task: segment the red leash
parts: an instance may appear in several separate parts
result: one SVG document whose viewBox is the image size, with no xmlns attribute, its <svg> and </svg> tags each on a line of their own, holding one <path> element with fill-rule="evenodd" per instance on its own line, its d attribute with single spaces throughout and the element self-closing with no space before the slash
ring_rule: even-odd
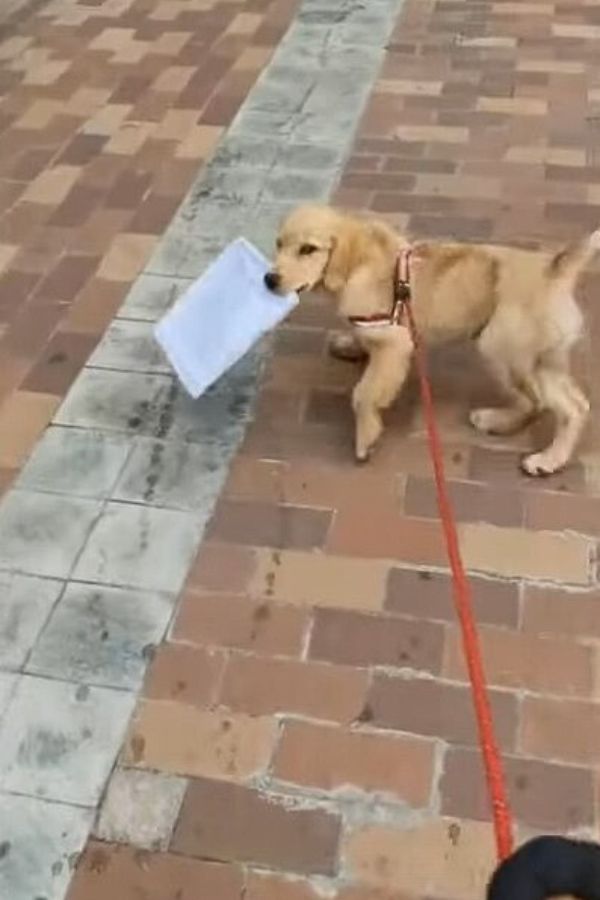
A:
<svg viewBox="0 0 600 900">
<path fill-rule="evenodd" d="M 414 348 L 431 458 L 435 479 L 438 505 L 453 582 L 453 596 L 462 634 L 463 646 L 472 692 L 481 748 L 492 810 L 498 858 L 504 861 L 513 849 L 512 818 L 507 795 L 501 756 L 497 745 L 482 659 L 480 643 L 472 607 L 472 594 L 461 557 L 454 515 L 448 493 L 444 468 L 442 446 L 436 422 L 432 395 L 424 349 L 415 322 L 411 303 L 410 276 L 410 251 L 405 251 L 399 256 L 395 290 L 395 304 L 403 304 Z"/>
</svg>

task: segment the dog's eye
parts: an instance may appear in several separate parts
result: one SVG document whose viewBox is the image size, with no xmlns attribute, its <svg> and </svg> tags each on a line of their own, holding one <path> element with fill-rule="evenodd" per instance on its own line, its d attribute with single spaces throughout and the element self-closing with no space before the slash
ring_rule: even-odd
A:
<svg viewBox="0 0 600 900">
<path fill-rule="evenodd" d="M 310 255 L 314 253 L 319 249 L 316 245 L 312 244 L 302 244 L 299 249 L 299 255 Z"/>
<path fill-rule="evenodd" d="M 276 242 L 276 248 L 278 251 L 282 249 L 283 243 L 281 239 L 278 239 Z"/>
</svg>

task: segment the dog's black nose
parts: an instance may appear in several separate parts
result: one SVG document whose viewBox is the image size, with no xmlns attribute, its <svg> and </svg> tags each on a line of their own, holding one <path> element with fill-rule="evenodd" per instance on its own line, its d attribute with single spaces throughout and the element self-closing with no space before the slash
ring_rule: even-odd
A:
<svg viewBox="0 0 600 900">
<path fill-rule="evenodd" d="M 279 287 L 281 281 L 280 277 L 277 273 L 273 272 L 267 272 L 264 277 L 264 282 L 266 286 L 269 290 L 274 291 Z"/>
</svg>

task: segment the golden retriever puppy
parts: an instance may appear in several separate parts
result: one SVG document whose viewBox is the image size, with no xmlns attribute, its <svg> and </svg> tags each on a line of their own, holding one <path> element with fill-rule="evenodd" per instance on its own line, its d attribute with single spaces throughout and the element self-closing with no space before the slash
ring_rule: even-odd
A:
<svg viewBox="0 0 600 900">
<path fill-rule="evenodd" d="M 506 394 L 506 406 L 472 410 L 470 420 L 475 429 L 492 434 L 506 434 L 518 430 L 545 409 L 553 414 L 556 428 L 550 445 L 524 458 L 523 469 L 532 476 L 550 475 L 564 467 L 572 456 L 589 412 L 589 403 L 570 373 L 569 355 L 582 329 L 582 317 L 573 296 L 577 276 L 600 246 L 600 230 L 580 242 L 555 254 L 490 245 L 424 242 L 410 243 L 385 223 L 341 213 L 329 207 L 303 206 L 291 212 L 280 228 L 274 265 L 264 280 L 269 289 L 282 293 L 320 288 L 335 301 L 338 312 L 350 325 L 349 332 L 332 339 L 331 352 L 347 359 L 367 358 L 366 367 L 352 394 L 356 424 L 355 453 L 359 461 L 367 460 L 383 431 L 381 412 L 391 405 L 401 388 L 409 370 L 413 347 L 406 321 L 394 321 L 396 268 L 399 255 L 410 246 L 410 282 L 413 313 L 419 331 L 427 344 L 464 337 L 473 339 L 490 370 Z"/>
</svg>

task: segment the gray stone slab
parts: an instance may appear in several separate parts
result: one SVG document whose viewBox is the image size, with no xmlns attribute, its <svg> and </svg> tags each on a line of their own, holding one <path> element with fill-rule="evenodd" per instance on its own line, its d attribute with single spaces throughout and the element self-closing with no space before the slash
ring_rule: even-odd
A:
<svg viewBox="0 0 600 900">
<path fill-rule="evenodd" d="M 5 573 L 0 573 L 0 669 L 19 671 L 26 661 L 64 586 L 62 581 Z"/>
<path fill-rule="evenodd" d="M 207 520 L 211 513 L 215 500 L 223 483 L 229 459 L 220 446 L 213 444 L 207 445 L 139 439 L 113 493 L 113 499 L 127 502 L 194 511 L 198 517 Z"/>
<path fill-rule="evenodd" d="M 341 168 L 347 153 L 343 147 L 322 146 L 316 143 L 298 142 L 293 142 L 282 145 L 276 157 L 276 166 L 277 170 L 311 171 L 315 170 L 319 173 L 334 177 Z"/>
<path fill-rule="evenodd" d="M 173 304 L 178 297 L 191 283 L 190 279 L 147 274 L 142 274 L 136 280 L 117 314 L 117 318 L 129 319 L 155 322 L 161 318 Z"/>
<path fill-rule="evenodd" d="M 350 0 L 346 2 L 326 3 L 319 0 L 305 0 L 298 11 L 296 18 L 297 24 L 305 24 L 332 32 L 332 40 L 338 42 L 364 44 L 369 43 L 380 48 L 384 42 L 396 13 L 401 5 L 399 0 L 371 0 L 367 3 Z"/>
<path fill-rule="evenodd" d="M 172 376 L 143 374 L 84 368 L 80 373 L 55 416 L 55 424 L 103 430 L 154 435 L 162 431 L 161 417 L 177 395 L 177 386 Z"/>
<path fill-rule="evenodd" d="M 229 204 L 233 206 L 252 206 L 260 192 L 262 177 L 261 171 L 252 166 L 245 167 L 241 166 L 235 168 L 225 167 L 220 167 L 218 163 L 210 163 L 190 189 L 176 216 L 177 220 L 189 223 L 194 221 L 201 206 L 207 202 L 214 203 Z"/>
<path fill-rule="evenodd" d="M 187 785 L 186 779 L 171 775 L 139 770 L 117 768 L 109 783 L 95 832 L 96 837 L 104 841 L 124 843 L 148 850 L 167 850 Z"/>
<path fill-rule="evenodd" d="M 291 117 L 298 114 L 303 108 L 314 89 L 317 71 L 305 70 L 298 68 L 296 78 L 291 77 L 285 81 L 272 75 L 271 70 L 267 70 L 259 90 L 253 92 L 247 102 L 247 109 L 282 114 Z"/>
<path fill-rule="evenodd" d="M 194 514 L 170 510 L 153 508 L 130 504 L 109 503 L 93 531 L 75 569 L 74 579 L 95 583 L 128 586 L 145 590 L 153 590 L 177 593 L 182 585 L 201 537 L 202 524 Z"/>
<path fill-rule="evenodd" d="M 179 277 L 194 280 L 202 275 L 214 259 L 225 247 L 230 239 L 221 239 L 216 235 L 200 235 L 195 233 L 193 220 L 186 224 L 181 219 L 175 219 L 172 227 L 166 232 L 146 264 L 146 273 L 166 278 Z M 236 238 L 241 232 L 238 228 L 235 233 Z"/>
<path fill-rule="evenodd" d="M 280 143 L 265 136 L 261 139 L 252 137 L 248 138 L 226 135 L 221 141 L 216 151 L 212 162 L 214 166 L 223 169 L 236 168 L 241 167 L 259 169 L 268 169 L 273 165 L 280 149 Z"/>
<path fill-rule="evenodd" d="M 274 252 L 277 233 L 280 225 L 284 218 L 290 211 L 295 204 L 294 201 L 272 202 L 264 198 L 255 208 L 246 228 L 245 233 L 246 238 L 264 254 L 267 259 L 271 258 Z"/>
<path fill-rule="evenodd" d="M 126 320 L 113 320 L 86 365 L 91 368 L 102 368 L 133 372 L 158 373 L 167 373 L 171 371 L 169 363 L 154 336 L 154 323 Z"/>
<path fill-rule="evenodd" d="M 8 900 L 63 900 L 69 883 L 77 856 L 82 850 L 92 823 L 93 811 L 79 807 L 44 801 L 38 798 L 0 794 L 0 844 L 5 850 L 0 865 L 0 898 Z"/>
<path fill-rule="evenodd" d="M 85 542 L 92 524 L 99 514 L 100 504 L 95 501 L 14 489 L 7 494 L 0 505 L 0 570 L 59 578 L 67 578 L 78 555 Z"/>
<path fill-rule="evenodd" d="M 335 30 L 324 32 L 322 28 L 304 23 L 294 23 L 287 42 L 282 49 L 282 56 L 287 64 L 296 67 L 303 64 L 322 73 L 332 71 L 345 72 L 348 78 L 362 78 L 369 86 L 381 63 L 382 55 L 380 48 L 363 44 L 350 44 L 336 42 L 334 38 Z M 345 141 L 341 146 L 348 147 L 351 141 Z"/>
<path fill-rule="evenodd" d="M 286 110 L 278 110 L 270 111 L 257 109 L 250 104 L 243 106 L 230 127 L 230 134 L 236 138 L 243 137 L 259 137 L 264 134 L 268 134 L 272 138 L 280 142 L 287 140 L 293 133 L 296 116 L 291 116 Z"/>
<path fill-rule="evenodd" d="M 55 418 L 58 424 L 118 432 L 163 439 L 213 443 L 225 448 L 237 443 L 250 416 L 259 362 L 255 360 L 252 368 L 247 371 L 239 367 L 231 371 L 207 393 L 197 400 L 192 400 L 178 385 L 174 378 L 168 376 L 118 372 L 113 370 L 83 369 Z M 2 517 L 0 508 L 0 535 Z"/>
<path fill-rule="evenodd" d="M 325 202 L 330 193 L 332 174 L 328 172 L 304 172 L 289 170 L 283 167 L 278 167 L 269 173 L 265 179 L 261 196 L 261 201 L 287 203 L 291 206 L 303 202 Z"/>
<path fill-rule="evenodd" d="M 67 683 L 25 675 L 21 678 L 0 728 L 0 790 L 85 806 L 91 806 L 97 803 L 123 739 L 135 702 L 134 695 L 127 692 Z"/>
<path fill-rule="evenodd" d="M 255 204 L 240 204 L 234 201 L 221 201 L 214 199 L 205 199 L 200 203 L 194 204 L 189 194 L 172 224 L 173 233 L 177 235 L 186 233 L 197 242 L 198 249 L 203 251 L 216 248 L 221 248 L 242 234 L 247 223 L 248 211 Z M 261 180 L 264 173 L 260 173 Z"/>
<path fill-rule="evenodd" d="M 126 461 L 130 446 L 125 436 L 84 429 L 51 426 L 46 431 L 34 450 L 17 481 L 17 486 L 21 488 L 93 498 L 102 498 L 109 495 Z"/>
<path fill-rule="evenodd" d="M 132 689 L 139 687 L 152 649 L 163 637 L 172 612 L 174 600 L 172 595 L 74 583 L 70 583 L 38 640 L 26 667 L 29 673 L 46 675 L 87 684 Z"/>
<path fill-rule="evenodd" d="M 12 698 L 14 692 L 18 683 L 19 678 L 19 674 L 12 672 L 0 672 L 0 719 L 1 719 Z"/>
</svg>

